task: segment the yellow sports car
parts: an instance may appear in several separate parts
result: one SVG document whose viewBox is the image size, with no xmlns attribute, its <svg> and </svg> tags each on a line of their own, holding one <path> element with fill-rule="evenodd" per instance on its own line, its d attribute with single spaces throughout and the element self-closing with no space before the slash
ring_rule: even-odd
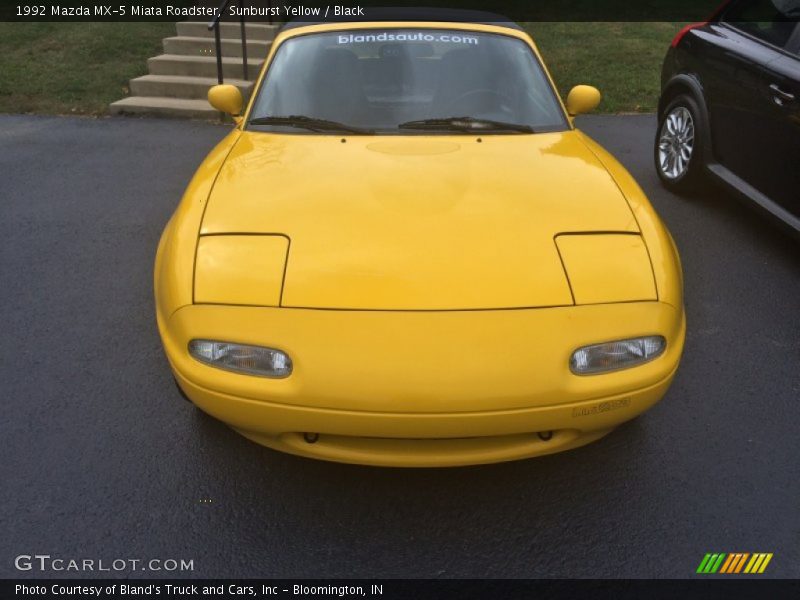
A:
<svg viewBox="0 0 800 600">
<path fill-rule="evenodd" d="M 597 439 L 651 407 L 665 394 L 676 372 L 684 343 L 685 325 L 679 257 L 671 237 L 638 185 L 614 158 L 573 126 L 572 116 L 594 109 L 601 98 L 597 89 L 578 85 L 563 104 L 531 38 L 514 24 L 434 21 L 287 24 L 277 37 L 247 107 L 235 86 L 214 86 L 208 96 L 215 107 L 234 116 L 236 125 L 202 163 L 162 236 L 154 268 L 158 328 L 177 384 L 194 404 L 252 440 L 278 450 L 333 461 L 409 467 L 477 464 L 528 458 L 574 448 Z"/>
</svg>

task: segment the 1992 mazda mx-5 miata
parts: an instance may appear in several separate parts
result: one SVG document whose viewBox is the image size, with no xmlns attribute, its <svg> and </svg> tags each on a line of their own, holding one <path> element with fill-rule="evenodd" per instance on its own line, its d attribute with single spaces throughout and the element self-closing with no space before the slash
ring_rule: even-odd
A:
<svg viewBox="0 0 800 600">
<path fill-rule="evenodd" d="M 247 108 L 235 86 L 214 86 L 208 96 L 215 108 L 233 115 L 237 125 L 204 160 L 160 239 L 155 268 L 156 321 L 178 386 L 199 407 L 254 441 L 285 452 L 334 461 L 397 466 L 449 466 L 521 459 L 574 448 L 597 439 L 652 406 L 665 394 L 677 369 L 685 335 L 681 272 L 675 244 L 640 188 L 617 160 L 573 126 L 572 116 L 594 109 L 601 96 L 590 86 L 576 86 L 562 104 L 531 37 L 513 24 L 434 20 L 287 25 L 276 38 Z"/>
</svg>

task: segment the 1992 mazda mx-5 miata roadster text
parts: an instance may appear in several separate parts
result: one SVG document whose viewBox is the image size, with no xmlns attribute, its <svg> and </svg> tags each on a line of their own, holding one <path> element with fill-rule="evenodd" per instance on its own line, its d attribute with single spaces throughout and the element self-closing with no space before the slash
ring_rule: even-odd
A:
<svg viewBox="0 0 800 600">
<path fill-rule="evenodd" d="M 571 116 L 594 109 L 601 97 L 593 87 L 577 86 L 563 105 L 529 35 L 512 24 L 455 22 L 393 21 L 288 25 L 278 34 L 247 108 L 236 87 L 221 85 L 208 92 L 213 106 L 235 117 L 236 125 L 202 163 L 160 240 L 155 267 L 156 318 L 166 353 L 179 386 L 196 405 L 256 442 L 290 453 L 335 461 L 398 466 L 441 466 L 486 463 L 543 455 L 587 444 L 649 408 L 663 396 L 677 370 L 685 331 L 680 264 L 673 241 L 636 182 L 612 156 L 574 127 Z"/>
</svg>

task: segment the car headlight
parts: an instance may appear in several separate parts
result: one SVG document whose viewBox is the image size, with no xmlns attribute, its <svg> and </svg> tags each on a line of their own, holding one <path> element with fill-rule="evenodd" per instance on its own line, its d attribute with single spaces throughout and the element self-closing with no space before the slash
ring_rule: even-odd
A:
<svg viewBox="0 0 800 600">
<path fill-rule="evenodd" d="M 654 359 L 661 355 L 666 347 L 666 339 L 661 336 L 648 336 L 636 338 L 609 342 L 581 347 L 572 354 L 570 361 L 570 368 L 573 373 L 580 375 L 586 375 L 597 374 L 636 366 Z"/>
<path fill-rule="evenodd" d="M 227 370 L 251 375 L 274 378 L 281 378 L 289 376 L 292 371 L 292 362 L 289 356 L 282 351 L 269 348 L 216 341 L 196 339 L 190 341 L 188 347 L 190 355 L 199 361 L 214 367 Z"/>
</svg>

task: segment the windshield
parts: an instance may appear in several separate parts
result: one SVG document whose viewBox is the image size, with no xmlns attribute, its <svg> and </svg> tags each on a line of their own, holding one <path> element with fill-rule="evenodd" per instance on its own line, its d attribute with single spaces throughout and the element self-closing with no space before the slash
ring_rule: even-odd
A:
<svg viewBox="0 0 800 600">
<path fill-rule="evenodd" d="M 553 89 L 531 48 L 523 41 L 510 36 L 472 31 L 428 29 L 371 29 L 341 31 L 298 36 L 282 43 L 271 64 L 251 111 L 250 127 L 272 131 L 334 133 L 413 133 L 415 128 L 427 133 L 468 131 L 475 128 L 506 133 L 564 131 L 568 126 Z"/>
</svg>

